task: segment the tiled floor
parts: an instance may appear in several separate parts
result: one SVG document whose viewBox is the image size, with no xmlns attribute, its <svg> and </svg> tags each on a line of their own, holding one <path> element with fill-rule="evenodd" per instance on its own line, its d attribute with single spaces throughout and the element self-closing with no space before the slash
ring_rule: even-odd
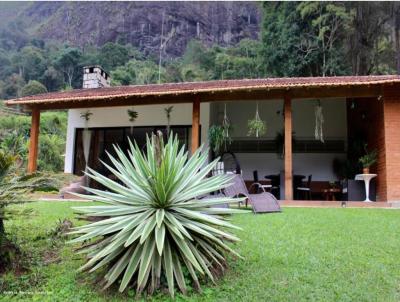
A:
<svg viewBox="0 0 400 302">
<path fill-rule="evenodd" d="M 393 204 L 386 202 L 372 202 L 350 201 L 343 202 L 341 201 L 328 201 L 306 200 L 280 200 L 280 204 L 285 207 L 340 207 L 363 208 L 391 208 Z"/>
</svg>

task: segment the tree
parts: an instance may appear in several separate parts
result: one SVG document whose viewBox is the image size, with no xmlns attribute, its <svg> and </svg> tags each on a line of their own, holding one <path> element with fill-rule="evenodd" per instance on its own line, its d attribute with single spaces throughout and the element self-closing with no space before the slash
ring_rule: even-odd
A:
<svg viewBox="0 0 400 302">
<path fill-rule="evenodd" d="M 28 44 L 29 38 L 24 28 L 23 21 L 18 19 L 18 21 L 9 23 L 6 27 L 0 30 L 0 48 L 10 51 L 11 50 L 16 50 L 20 49 Z"/>
<path fill-rule="evenodd" d="M 185 52 L 182 58 L 182 64 L 185 65 L 189 64 L 198 65 L 203 68 L 207 70 L 212 69 L 214 58 L 210 52 L 208 50 L 200 41 L 196 40 L 191 40 L 187 45 Z"/>
<path fill-rule="evenodd" d="M 159 74 L 158 67 L 156 63 L 150 60 L 144 60 L 144 61 L 133 59 L 123 66 L 117 68 L 115 71 L 111 72 L 111 77 L 114 85 L 131 84 L 148 84 L 157 83 Z M 165 82 L 166 74 L 166 70 L 162 66 L 161 71 L 161 78 L 162 82 Z"/>
<path fill-rule="evenodd" d="M 185 82 L 202 81 L 209 79 L 210 75 L 203 69 L 198 65 L 190 64 L 186 64 L 188 65 L 182 65 L 180 68 L 180 79 Z"/>
<path fill-rule="evenodd" d="M 59 90 L 62 86 L 63 82 L 63 74 L 56 70 L 53 66 L 49 66 L 46 70 L 43 75 L 40 79 L 41 81 L 46 87 L 48 91 L 55 91 Z"/>
<path fill-rule="evenodd" d="M 244 39 L 236 46 L 225 49 L 221 49 L 215 54 L 214 65 L 214 79 L 232 79 L 255 78 L 262 76 L 262 71 L 261 69 L 262 63 L 259 55 L 260 45 L 259 41 L 253 41 L 248 39 Z"/>
<path fill-rule="evenodd" d="M 344 62 L 341 58 L 345 55 L 344 50 L 344 41 L 346 37 L 345 33 L 349 30 L 351 19 L 351 13 L 347 11 L 344 3 L 336 2 L 337 3 L 325 2 L 301 2 L 297 7 L 297 11 L 299 12 L 302 19 L 307 25 L 306 39 L 310 40 L 305 43 L 311 46 L 310 51 L 315 53 L 321 67 L 319 71 L 321 76 L 343 74 Z"/>
<path fill-rule="evenodd" d="M 3 79 L 8 76 L 12 73 L 12 66 L 11 61 L 7 52 L 1 49 L 0 50 L 0 79 Z"/>
<path fill-rule="evenodd" d="M 19 96 L 22 88 L 25 84 L 24 80 L 20 75 L 16 74 L 12 74 L 11 76 L 7 77 L 2 86 L 1 94 L 0 97 L 4 99 L 7 99 Z"/>
<path fill-rule="evenodd" d="M 20 75 L 27 81 L 37 79 L 42 76 L 46 69 L 47 63 L 42 50 L 36 47 L 30 46 L 26 46 L 19 52 L 13 56 L 12 60 L 14 65 L 17 69 Z"/>
<path fill-rule="evenodd" d="M 128 85 L 132 83 L 133 83 L 133 78 L 131 74 L 124 65 L 123 67 L 119 67 L 115 70 L 111 72 L 111 84 L 114 85 Z"/>
<path fill-rule="evenodd" d="M 303 31 L 305 25 L 299 15 L 297 8 L 298 2 L 263 2 L 263 8 L 264 16 L 262 26 L 262 38 L 261 53 L 263 65 L 263 76 L 306 76 L 315 75 L 312 55 L 313 45 L 309 45 Z"/>
<path fill-rule="evenodd" d="M 389 35 L 387 32 L 390 27 L 387 23 L 390 19 L 390 14 L 387 12 L 391 4 L 383 2 L 381 3 L 365 1 L 367 2 L 355 2 L 351 8 L 354 12 L 354 16 L 352 20 L 349 32 L 349 47 L 347 57 L 350 60 L 352 68 L 352 74 L 359 75 L 367 75 L 379 70 L 379 55 L 380 41 Z M 393 62 L 395 57 L 388 59 Z"/>
<path fill-rule="evenodd" d="M 108 42 L 102 46 L 99 52 L 99 60 L 102 67 L 106 70 L 112 70 L 119 66 L 123 65 L 129 61 L 129 52 L 127 48 L 122 45 L 116 43 Z"/>
<path fill-rule="evenodd" d="M 73 86 L 74 77 L 76 76 L 76 73 L 79 68 L 79 64 L 82 54 L 78 48 L 67 47 L 62 49 L 57 53 L 54 61 L 54 65 L 62 72 L 63 72 L 67 80 L 68 86 L 72 88 Z"/>
<path fill-rule="evenodd" d="M 46 87 L 41 83 L 37 81 L 33 80 L 32 80 L 22 87 L 21 94 L 22 97 L 27 96 L 39 94 L 42 94 L 48 92 Z"/>
</svg>

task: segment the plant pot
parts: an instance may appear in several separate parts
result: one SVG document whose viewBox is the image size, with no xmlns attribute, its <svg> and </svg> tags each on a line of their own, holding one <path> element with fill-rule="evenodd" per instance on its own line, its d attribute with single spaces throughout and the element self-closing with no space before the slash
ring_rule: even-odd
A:
<svg viewBox="0 0 400 302">
<path fill-rule="evenodd" d="M 363 174 L 369 174 L 370 172 L 370 171 L 369 167 L 364 167 L 363 170 Z"/>
</svg>

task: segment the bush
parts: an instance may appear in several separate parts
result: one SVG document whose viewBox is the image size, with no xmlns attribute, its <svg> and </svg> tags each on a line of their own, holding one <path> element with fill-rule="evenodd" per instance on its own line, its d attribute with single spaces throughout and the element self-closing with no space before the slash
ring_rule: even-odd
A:
<svg viewBox="0 0 400 302">
<path fill-rule="evenodd" d="M 21 97 L 34 95 L 38 94 L 42 94 L 48 92 L 46 87 L 41 83 L 37 81 L 33 80 L 32 80 L 27 83 L 29 84 L 24 85 L 21 91 Z"/>
<path fill-rule="evenodd" d="M 62 171 L 63 169 L 66 134 L 67 120 L 67 116 L 66 112 L 45 112 L 41 114 L 39 148 L 38 169 L 42 171 Z M 10 115 L 0 118 L 0 146 L 5 149 L 18 158 L 18 162 L 22 165 L 26 162 L 28 147 L 30 129 L 31 117 L 25 116 Z"/>
<path fill-rule="evenodd" d="M 119 291 L 124 291 L 130 283 L 136 285 L 137 295 L 147 289 L 151 294 L 160 287 L 167 286 L 171 296 L 174 296 L 174 284 L 176 283 L 181 292 L 187 293 L 186 278 L 190 277 L 195 288 L 200 289 L 199 276 L 208 276 L 213 282 L 226 266 L 225 252 L 237 255 L 225 242 L 229 241 L 236 242 L 238 238 L 226 232 L 220 228 L 237 228 L 223 219 L 222 215 L 233 213 L 238 210 L 215 208 L 211 206 L 223 203 L 239 202 L 237 199 L 225 198 L 200 197 L 227 186 L 231 178 L 229 175 L 218 175 L 206 178 L 218 161 L 207 164 L 208 152 L 197 151 L 189 158 L 183 147 L 179 150 L 179 139 L 171 137 L 165 147 L 161 136 L 151 138 L 147 140 L 147 154 L 143 155 L 139 147 L 131 145 L 129 157 L 119 148 L 115 147 L 118 160 L 110 155 L 110 159 L 114 167 L 106 165 L 122 185 L 90 169 L 89 177 L 106 187 L 107 191 L 86 188 L 95 195 L 82 195 L 86 198 L 104 203 L 100 206 L 90 206 L 74 208 L 80 212 L 86 214 L 87 218 L 101 220 L 77 228 L 71 233 L 80 234 L 73 242 L 88 242 L 81 251 L 87 254 L 89 261 L 80 269 L 92 272 L 106 265 L 110 268 L 104 277 L 105 289 L 120 279 Z"/>
<path fill-rule="evenodd" d="M 65 140 L 59 136 L 54 134 L 43 134 L 45 135 L 40 135 L 39 139 L 40 143 L 39 146 L 38 169 L 42 171 L 53 171 L 55 172 L 63 170 L 64 161 L 64 157 L 63 155 L 65 151 Z"/>
</svg>

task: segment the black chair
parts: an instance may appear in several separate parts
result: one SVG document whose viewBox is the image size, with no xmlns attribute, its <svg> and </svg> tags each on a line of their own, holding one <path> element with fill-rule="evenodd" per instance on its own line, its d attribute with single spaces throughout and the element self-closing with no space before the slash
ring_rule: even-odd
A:
<svg viewBox="0 0 400 302">
<path fill-rule="evenodd" d="M 253 185 L 256 189 L 256 193 L 258 193 L 260 190 L 266 192 L 270 192 L 272 189 L 272 184 L 261 184 L 259 181 L 258 175 L 258 171 L 256 170 L 254 170 L 253 173 L 254 181 Z M 269 180 L 268 178 L 267 180 Z"/>
<path fill-rule="evenodd" d="M 307 182 L 305 186 L 300 186 L 296 187 L 296 192 L 299 194 L 297 195 L 302 195 L 305 200 L 311 200 L 312 198 L 311 193 L 311 189 L 312 175 L 309 175 L 308 178 Z"/>
<path fill-rule="evenodd" d="M 266 174 L 265 179 L 270 180 L 271 186 L 272 184 L 271 193 L 278 199 L 280 199 L 280 174 L 276 174 L 278 175 L 267 175 Z"/>
</svg>

